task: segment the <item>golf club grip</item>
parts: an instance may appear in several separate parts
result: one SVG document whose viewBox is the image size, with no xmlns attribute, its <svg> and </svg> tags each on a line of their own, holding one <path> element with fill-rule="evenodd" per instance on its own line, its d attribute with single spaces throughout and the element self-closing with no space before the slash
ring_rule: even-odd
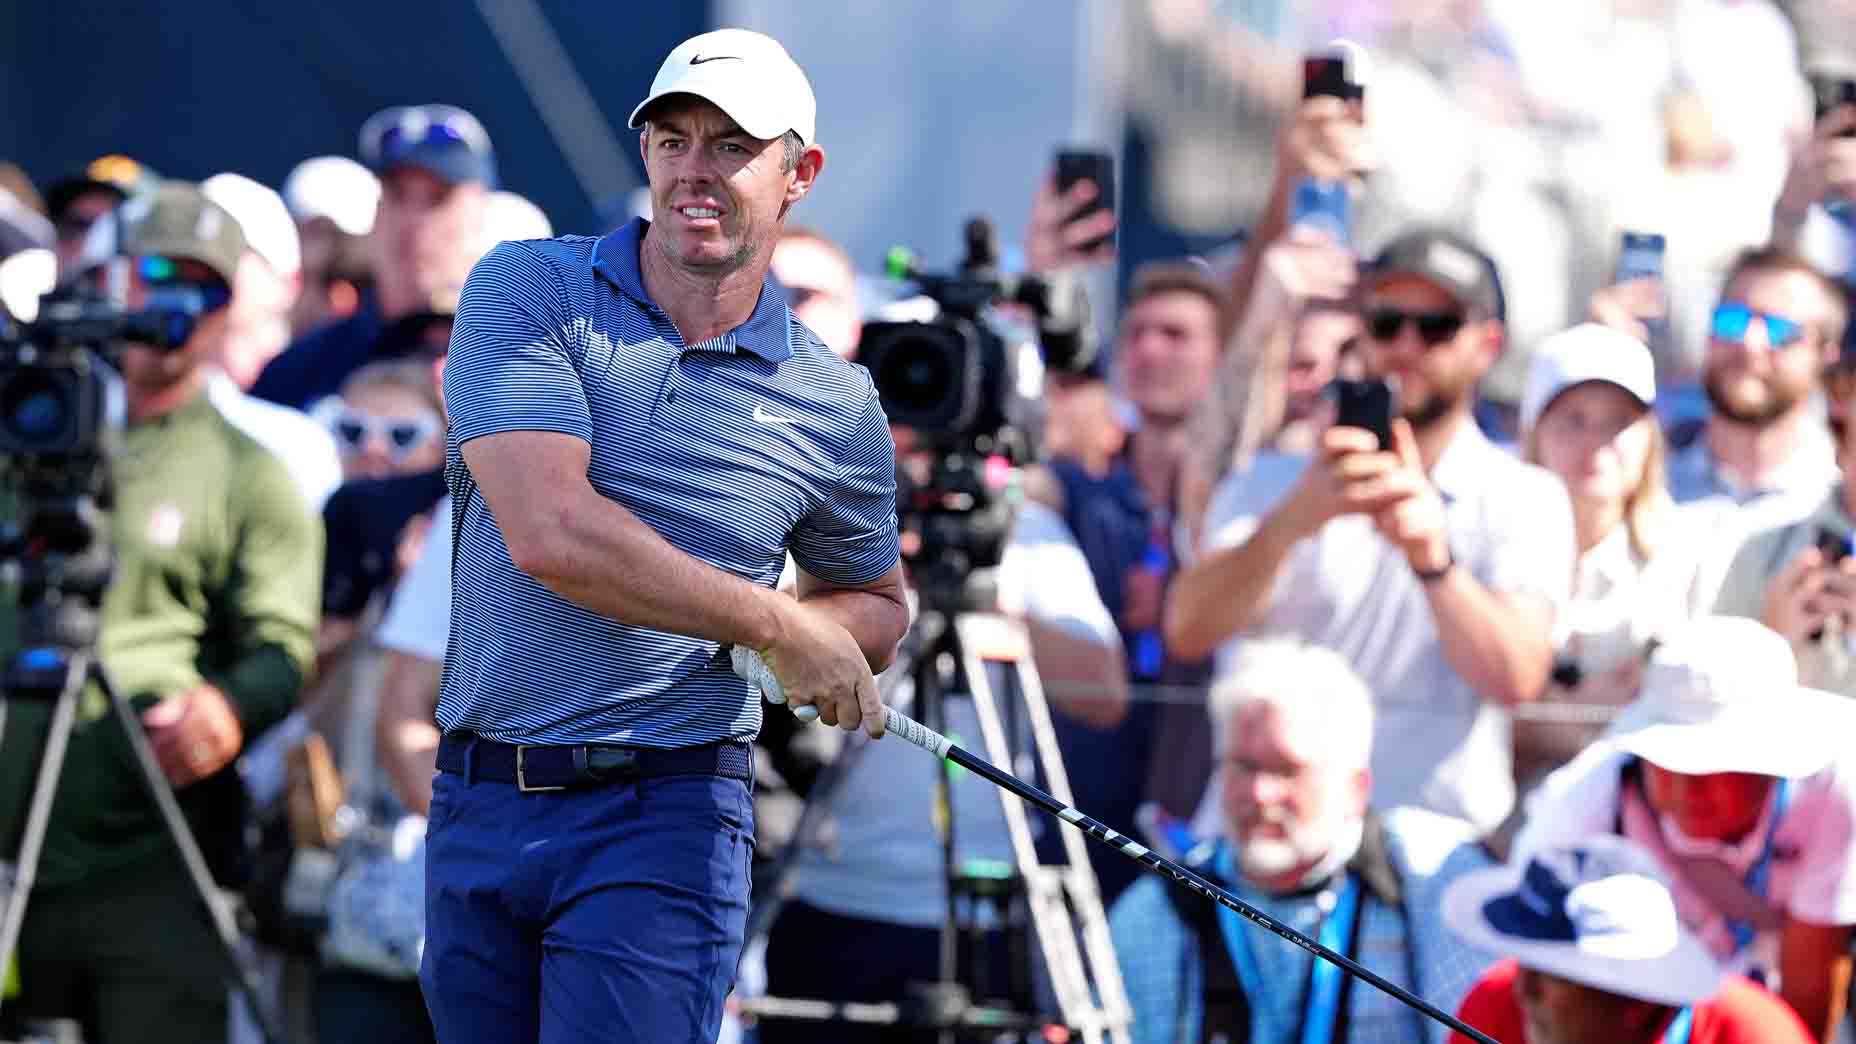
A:
<svg viewBox="0 0 1856 1044">
<path fill-rule="evenodd" d="M 1224 907 L 1231 909 L 1256 925 L 1363 980 L 1406 1005 L 1481 1044 L 1500 1044 L 1494 1039 L 1336 951 L 1308 937 L 1181 864 L 1168 859 L 960 747 L 941 734 L 886 706 L 885 717 L 887 730 L 932 753 L 955 763 L 1083 831 L 1086 835 Z M 736 673 L 760 686 L 770 703 L 783 704 L 786 697 L 771 670 L 756 652 L 736 646 L 731 653 Z"/>
</svg>

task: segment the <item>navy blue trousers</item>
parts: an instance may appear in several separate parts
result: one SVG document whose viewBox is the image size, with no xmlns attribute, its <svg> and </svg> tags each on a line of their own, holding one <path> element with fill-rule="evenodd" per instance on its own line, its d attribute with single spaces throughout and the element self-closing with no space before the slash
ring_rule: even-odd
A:
<svg viewBox="0 0 1856 1044">
<path fill-rule="evenodd" d="M 676 776 L 568 792 L 522 793 L 513 785 L 440 773 L 436 777 L 427 837 L 426 932 L 421 982 L 438 1041 L 444 1044 L 607 1042 L 614 1044 L 709 1044 L 715 1040 L 744 939 L 754 835 L 750 789 L 744 782 L 713 776 Z"/>
</svg>

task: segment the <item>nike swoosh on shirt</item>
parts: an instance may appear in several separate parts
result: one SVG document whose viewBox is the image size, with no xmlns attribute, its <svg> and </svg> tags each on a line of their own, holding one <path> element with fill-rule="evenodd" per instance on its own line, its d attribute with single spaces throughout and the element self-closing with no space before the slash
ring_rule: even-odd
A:
<svg viewBox="0 0 1856 1044">
<path fill-rule="evenodd" d="M 713 56 L 705 58 L 699 54 L 692 56 L 689 65 L 698 65 L 717 60 L 741 60 L 739 56 Z"/>
<path fill-rule="evenodd" d="M 751 415 L 755 421 L 763 423 L 797 423 L 797 418 L 780 416 L 766 412 L 762 405 L 756 404 Z"/>
</svg>

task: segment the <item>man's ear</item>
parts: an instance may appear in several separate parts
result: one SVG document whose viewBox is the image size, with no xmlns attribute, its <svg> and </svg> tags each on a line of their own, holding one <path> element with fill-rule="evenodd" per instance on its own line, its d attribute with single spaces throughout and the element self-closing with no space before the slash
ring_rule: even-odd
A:
<svg viewBox="0 0 1856 1044">
<path fill-rule="evenodd" d="M 815 144 L 804 148 L 796 165 L 786 193 L 786 204 L 789 208 L 805 196 L 813 187 L 821 173 L 825 162 L 825 151 L 821 146 Z"/>
<path fill-rule="evenodd" d="M 1487 319 L 1482 322 L 1483 330 L 1481 356 L 1481 373 L 1486 374 L 1492 369 L 1506 347 L 1505 322 L 1497 319 Z"/>
</svg>

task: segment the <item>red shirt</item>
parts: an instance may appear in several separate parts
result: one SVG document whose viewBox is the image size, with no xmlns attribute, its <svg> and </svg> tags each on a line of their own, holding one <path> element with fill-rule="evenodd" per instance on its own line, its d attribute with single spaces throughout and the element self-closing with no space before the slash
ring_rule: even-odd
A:
<svg viewBox="0 0 1856 1044">
<path fill-rule="evenodd" d="M 1732 976 L 1713 998 L 1694 1007 L 1689 1044 L 1815 1044 L 1815 1039 L 1790 1006 L 1762 986 L 1742 977 Z M 1518 965 L 1506 959 L 1490 968 L 1470 991 L 1457 1012 L 1458 1018 L 1503 1044 L 1528 1044 L 1522 1012 L 1513 989 Z M 1453 1033 L 1449 1044 L 1474 1044 L 1460 1033 Z"/>
</svg>

